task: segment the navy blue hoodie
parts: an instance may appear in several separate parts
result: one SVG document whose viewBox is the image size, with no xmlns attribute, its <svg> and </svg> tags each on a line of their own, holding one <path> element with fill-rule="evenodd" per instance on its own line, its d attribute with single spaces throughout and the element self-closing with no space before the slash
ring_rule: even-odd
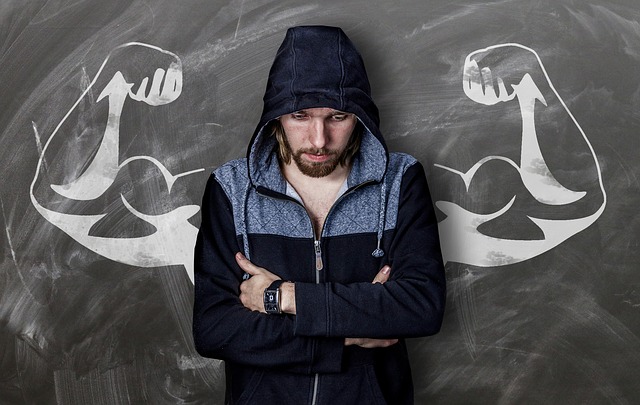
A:
<svg viewBox="0 0 640 405">
<path fill-rule="evenodd" d="M 379 128 L 378 110 L 372 100 L 364 64 L 353 44 L 339 28 L 314 26 L 289 28 L 272 66 L 264 99 L 264 112 L 248 146 L 247 158 L 232 161 L 215 170 L 208 182 L 202 205 L 202 223 L 196 244 L 195 265 L 195 296 L 193 329 L 195 345 L 200 355 L 226 360 L 226 404 L 413 404 L 413 386 L 404 338 L 431 335 L 440 329 L 445 299 L 445 283 L 436 220 L 422 166 L 411 155 L 388 152 Z M 288 191 L 277 160 L 277 142 L 270 132 L 270 122 L 282 115 L 312 107 L 326 107 L 355 114 L 364 127 L 359 151 L 353 158 L 345 192 L 337 199 L 326 218 L 319 240 L 315 239 L 313 225 L 301 201 Z M 240 250 L 255 264 L 296 283 L 296 315 L 268 315 L 246 309 L 238 298 L 243 275 L 233 256 Z M 343 345 L 346 337 L 399 338 L 399 343 L 386 348 L 369 349 Z M 383 284 L 370 283 L 385 263 L 392 267 L 390 280 Z"/>
</svg>

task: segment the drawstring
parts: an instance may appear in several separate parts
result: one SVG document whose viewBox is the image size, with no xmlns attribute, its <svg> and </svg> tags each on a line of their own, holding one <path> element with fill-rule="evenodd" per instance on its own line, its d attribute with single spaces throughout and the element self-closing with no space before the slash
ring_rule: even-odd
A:
<svg viewBox="0 0 640 405">
<path fill-rule="evenodd" d="M 243 218 L 240 222 L 238 231 L 239 231 L 241 235 L 243 240 L 243 244 L 244 256 L 250 261 L 250 252 L 249 248 L 247 226 L 248 218 L 247 203 L 249 196 L 249 192 L 252 182 L 248 181 L 241 207 Z M 244 272 L 243 276 L 243 280 L 247 280 L 252 276 L 249 274 Z"/>
<path fill-rule="evenodd" d="M 381 186 L 381 198 L 379 215 L 379 219 L 377 237 L 377 245 L 376 249 L 372 252 L 372 256 L 378 258 L 384 256 L 384 252 L 381 248 L 381 242 L 385 223 L 386 215 L 386 176 L 384 176 Z"/>
</svg>

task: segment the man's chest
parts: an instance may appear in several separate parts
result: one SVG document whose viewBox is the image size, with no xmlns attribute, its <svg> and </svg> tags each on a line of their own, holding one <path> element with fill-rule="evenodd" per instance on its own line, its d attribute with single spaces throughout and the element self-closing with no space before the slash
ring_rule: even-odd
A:
<svg viewBox="0 0 640 405">
<path fill-rule="evenodd" d="M 326 218 L 336 201 L 340 189 L 339 185 L 334 187 L 322 189 L 304 188 L 298 188 L 297 191 L 303 205 L 312 222 L 316 238 L 319 238 Z"/>
<path fill-rule="evenodd" d="M 319 200 L 304 201 L 304 205 L 307 212 L 313 224 L 314 230 L 317 238 L 321 232 L 326 218 L 334 202 L 333 200 L 317 199 Z"/>
</svg>

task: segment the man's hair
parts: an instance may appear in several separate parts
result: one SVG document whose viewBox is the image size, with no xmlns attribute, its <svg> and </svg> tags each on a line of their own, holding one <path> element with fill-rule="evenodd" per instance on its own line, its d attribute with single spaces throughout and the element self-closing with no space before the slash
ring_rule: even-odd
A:
<svg viewBox="0 0 640 405">
<path fill-rule="evenodd" d="M 339 164 L 342 166 L 347 165 L 359 150 L 364 127 L 360 120 L 356 118 L 356 124 L 344 152 L 340 157 Z M 271 135 L 275 137 L 278 143 L 278 156 L 282 163 L 287 164 L 291 163 L 291 152 L 287 145 L 286 137 L 284 129 L 282 125 L 277 118 L 270 123 L 271 129 Z"/>
</svg>

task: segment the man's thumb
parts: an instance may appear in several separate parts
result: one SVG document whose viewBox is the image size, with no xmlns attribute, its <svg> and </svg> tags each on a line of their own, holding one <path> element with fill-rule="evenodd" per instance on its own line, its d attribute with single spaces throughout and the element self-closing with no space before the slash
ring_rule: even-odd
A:
<svg viewBox="0 0 640 405">
<path fill-rule="evenodd" d="M 384 265 L 381 269 L 376 275 L 372 283 L 379 283 L 383 284 L 389 279 L 391 268 L 389 265 Z"/>
<path fill-rule="evenodd" d="M 235 256 L 236 261 L 240 268 L 250 275 L 254 275 L 258 273 L 255 271 L 254 266 L 242 253 L 238 252 Z"/>
</svg>

